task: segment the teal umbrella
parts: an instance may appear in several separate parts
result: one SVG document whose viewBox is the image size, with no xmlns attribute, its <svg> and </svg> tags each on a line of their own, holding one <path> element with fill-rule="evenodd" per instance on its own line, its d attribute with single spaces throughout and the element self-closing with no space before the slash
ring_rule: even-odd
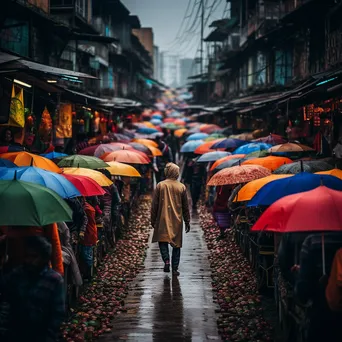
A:
<svg viewBox="0 0 342 342">
<path fill-rule="evenodd" d="M 55 192 L 40 185 L 14 179 L 15 180 L 0 180 L 0 226 L 42 226 L 58 222 L 65 222 L 72 221 L 72 212 L 67 203 Z"/>
</svg>

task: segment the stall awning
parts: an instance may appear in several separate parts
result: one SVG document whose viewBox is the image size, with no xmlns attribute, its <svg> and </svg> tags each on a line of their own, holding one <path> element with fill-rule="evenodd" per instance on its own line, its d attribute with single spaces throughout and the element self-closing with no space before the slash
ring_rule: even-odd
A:
<svg viewBox="0 0 342 342">
<path fill-rule="evenodd" d="M 108 100 L 83 93 L 68 89 L 64 89 L 66 93 L 70 93 L 70 94 L 84 98 L 86 101 L 89 100 L 96 102 L 101 105 L 104 105 L 108 103 Z"/>
</svg>

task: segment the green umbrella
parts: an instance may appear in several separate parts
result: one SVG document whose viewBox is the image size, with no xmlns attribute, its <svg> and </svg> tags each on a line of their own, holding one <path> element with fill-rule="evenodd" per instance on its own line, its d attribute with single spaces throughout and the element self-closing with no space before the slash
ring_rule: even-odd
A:
<svg viewBox="0 0 342 342">
<path fill-rule="evenodd" d="M 45 187 L 40 185 L 14 179 L 15 180 L 0 180 L 0 226 L 42 226 L 57 222 L 72 221 L 72 212 L 67 204 L 57 193 Z"/>
<path fill-rule="evenodd" d="M 245 159 L 254 158 L 260 158 L 269 156 L 271 154 L 266 150 L 259 150 L 261 151 L 256 151 L 248 154 L 244 157 Z"/>
<path fill-rule="evenodd" d="M 61 167 L 78 167 L 92 169 L 96 169 L 109 167 L 109 165 L 107 164 L 102 160 L 96 157 L 87 156 L 83 155 L 73 155 L 64 158 L 57 164 Z"/>
</svg>

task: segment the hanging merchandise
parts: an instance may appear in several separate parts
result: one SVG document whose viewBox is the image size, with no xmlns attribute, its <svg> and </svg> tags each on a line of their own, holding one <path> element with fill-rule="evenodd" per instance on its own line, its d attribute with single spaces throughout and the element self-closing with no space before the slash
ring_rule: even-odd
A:
<svg viewBox="0 0 342 342">
<path fill-rule="evenodd" d="M 52 120 L 49 112 L 45 106 L 44 112 L 43 110 L 41 122 L 39 128 L 39 132 L 40 140 L 44 143 L 50 143 L 52 140 Z"/>
<path fill-rule="evenodd" d="M 70 104 L 60 104 L 59 113 L 59 121 L 56 128 L 56 137 L 60 139 L 65 138 L 71 138 L 72 136 L 72 105 Z"/>
<path fill-rule="evenodd" d="M 107 119 L 104 117 L 103 116 L 100 120 L 100 130 L 102 135 L 108 134 L 107 133 L 107 125 L 108 119 Z"/>
<path fill-rule="evenodd" d="M 19 92 L 17 93 L 16 94 L 15 87 L 13 84 L 12 90 L 12 94 L 10 110 L 10 114 L 8 124 L 10 126 L 24 128 L 25 124 L 25 115 L 24 102 L 24 98 L 23 89 L 19 87 Z"/>
<path fill-rule="evenodd" d="M 99 132 L 100 128 L 100 116 L 98 112 L 96 110 L 95 112 L 94 127 L 94 133 L 95 133 Z"/>
</svg>

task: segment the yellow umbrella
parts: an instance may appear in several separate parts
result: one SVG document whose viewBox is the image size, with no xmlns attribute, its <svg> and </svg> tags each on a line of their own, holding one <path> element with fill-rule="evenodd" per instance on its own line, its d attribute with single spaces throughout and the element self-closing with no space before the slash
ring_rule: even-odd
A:
<svg viewBox="0 0 342 342">
<path fill-rule="evenodd" d="M 148 147 L 151 146 L 157 148 L 158 146 L 158 144 L 152 140 L 146 139 L 133 139 L 133 142 L 135 142 L 143 145 Z"/>
<path fill-rule="evenodd" d="M 111 175 L 118 176 L 137 177 L 141 177 L 140 173 L 133 167 L 129 165 L 112 161 L 114 162 L 109 162 L 106 164 L 110 165 L 110 166 L 106 168 L 111 174 Z"/>
<path fill-rule="evenodd" d="M 290 177 L 294 175 L 288 174 L 274 174 L 269 176 L 251 181 L 244 186 L 242 187 L 234 201 L 235 202 L 240 202 L 247 201 L 251 200 L 258 191 L 265 185 L 275 180 Z"/>
<path fill-rule="evenodd" d="M 33 166 L 38 167 L 45 170 L 53 172 L 60 173 L 62 172 L 60 168 L 52 161 L 48 159 L 38 155 L 33 154 L 26 152 L 12 152 L 10 153 L 5 153 L 1 154 L 1 158 L 9 160 L 16 164 L 18 166 Z"/>
<path fill-rule="evenodd" d="M 145 121 L 143 121 L 142 124 L 144 124 L 146 127 L 151 128 L 155 128 L 155 124 L 154 126 L 151 122 Z"/>
<path fill-rule="evenodd" d="M 318 174 L 327 175 L 331 175 L 336 177 L 340 179 L 342 179 L 342 170 L 338 169 L 334 168 L 336 169 L 334 169 L 327 171 L 322 171 L 315 173 Z"/>
<path fill-rule="evenodd" d="M 90 169 L 82 168 L 63 168 L 63 173 L 67 174 L 85 176 L 89 177 L 95 181 L 101 186 L 109 186 L 113 184 L 114 183 L 103 174 L 101 172 Z"/>
<path fill-rule="evenodd" d="M 179 138 L 183 136 L 188 130 L 189 129 L 184 128 L 183 129 L 179 129 L 174 132 L 174 135 Z"/>
</svg>

